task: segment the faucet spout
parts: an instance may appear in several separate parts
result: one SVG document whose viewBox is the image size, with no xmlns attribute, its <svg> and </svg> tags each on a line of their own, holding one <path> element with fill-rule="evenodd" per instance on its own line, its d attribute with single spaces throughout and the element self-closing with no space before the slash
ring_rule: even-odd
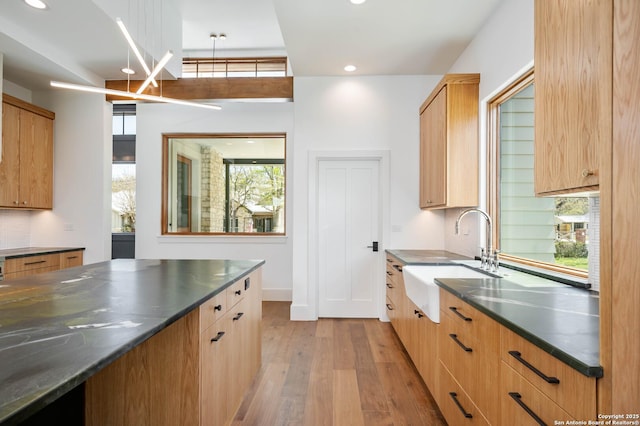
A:
<svg viewBox="0 0 640 426">
<path fill-rule="evenodd" d="M 455 223 L 455 234 L 458 235 L 459 233 L 459 226 L 461 221 L 463 217 L 470 213 L 475 212 L 481 215 L 485 218 L 486 222 L 486 259 L 483 252 L 482 262 L 484 266 L 486 260 L 492 256 L 493 256 L 492 235 L 493 235 L 492 226 L 492 221 L 490 216 L 484 211 L 478 208 L 470 208 L 462 211 L 459 215 Z"/>
</svg>

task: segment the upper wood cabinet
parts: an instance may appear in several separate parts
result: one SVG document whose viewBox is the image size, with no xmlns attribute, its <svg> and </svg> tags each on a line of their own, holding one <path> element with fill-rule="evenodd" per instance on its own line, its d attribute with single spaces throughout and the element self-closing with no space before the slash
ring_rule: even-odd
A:
<svg viewBox="0 0 640 426">
<path fill-rule="evenodd" d="M 611 1 L 585 1 L 565 0 L 535 1 L 535 53 L 535 191 L 537 195 L 546 195 L 599 190 L 599 160 L 598 151 L 601 144 L 611 139 L 612 129 L 612 43 L 613 9 Z"/>
<path fill-rule="evenodd" d="M 0 207 L 32 209 L 51 209 L 53 196 L 53 121 L 56 114 L 7 95 L 3 93 L 2 124 L 2 159 L 0 163 Z"/>
<path fill-rule="evenodd" d="M 478 202 L 478 128 L 479 74 L 449 74 L 442 79 L 420 108 L 420 208 L 443 208 L 476 206 Z"/>
</svg>

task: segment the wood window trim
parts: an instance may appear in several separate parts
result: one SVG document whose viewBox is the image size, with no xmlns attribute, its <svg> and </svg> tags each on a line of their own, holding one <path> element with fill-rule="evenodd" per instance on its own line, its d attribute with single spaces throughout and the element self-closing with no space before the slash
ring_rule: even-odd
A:
<svg viewBox="0 0 640 426">
<path fill-rule="evenodd" d="M 220 237 L 282 237 L 287 235 L 287 222 L 286 207 L 288 202 L 287 195 L 287 169 L 286 164 L 287 136 L 285 132 L 277 133 L 172 133 L 162 134 L 162 173 L 161 188 L 162 192 L 161 207 L 161 236 L 174 236 L 178 237 L 185 236 Z M 168 148 L 170 139 L 185 139 L 183 138 L 192 139 L 230 138 L 247 139 L 282 138 L 284 145 L 283 149 L 284 153 L 283 164 L 285 165 L 283 175 L 285 184 L 284 189 L 285 208 L 283 221 L 284 227 L 282 232 L 265 232 L 261 233 L 251 232 L 169 232 L 168 227 L 168 198 L 169 194 L 168 177 L 169 163 L 168 165 L 169 153 Z"/>
<path fill-rule="evenodd" d="M 487 174 L 487 206 L 494 225 L 492 238 L 496 249 L 500 250 L 500 211 L 499 207 L 500 191 L 499 179 L 500 165 L 499 139 L 500 133 L 500 119 L 499 106 L 529 85 L 534 82 L 534 69 L 532 68 L 487 102 L 487 126 L 488 130 L 487 141 L 487 157 L 488 161 Z M 565 274 L 585 279 L 589 277 L 585 270 L 524 258 L 500 252 L 500 259 L 516 263 L 525 266 L 543 269 L 552 272 Z"/>
</svg>

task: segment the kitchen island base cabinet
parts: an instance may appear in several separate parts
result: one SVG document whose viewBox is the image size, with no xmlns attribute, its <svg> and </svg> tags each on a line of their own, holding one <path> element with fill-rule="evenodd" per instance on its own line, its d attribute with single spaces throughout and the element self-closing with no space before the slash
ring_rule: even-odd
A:
<svg viewBox="0 0 640 426">
<path fill-rule="evenodd" d="M 224 425 L 230 423 L 261 364 L 261 270 L 258 269 L 235 283 L 162 331 L 133 349 L 86 381 L 85 388 L 86 405 L 85 409 L 86 425 L 147 425 L 151 426 L 172 425 Z"/>
</svg>

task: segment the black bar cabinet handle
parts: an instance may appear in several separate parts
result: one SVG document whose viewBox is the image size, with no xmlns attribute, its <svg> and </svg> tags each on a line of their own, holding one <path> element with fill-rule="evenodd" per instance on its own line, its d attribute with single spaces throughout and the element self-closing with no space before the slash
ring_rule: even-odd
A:
<svg viewBox="0 0 640 426">
<path fill-rule="evenodd" d="M 241 296 L 241 290 L 237 290 L 236 289 L 235 294 L 239 296 L 240 294 Z"/>
<path fill-rule="evenodd" d="M 392 288 L 394 288 L 393 285 L 389 284 L 391 283 L 386 283 L 386 286 L 391 289 Z"/>
<path fill-rule="evenodd" d="M 402 266 L 400 265 L 395 264 L 394 263 L 393 268 L 400 272 L 402 272 Z"/>
<path fill-rule="evenodd" d="M 465 418 L 473 418 L 472 414 L 467 412 L 462 406 L 460 402 L 458 401 L 456 392 L 449 392 L 450 397 L 451 397 L 457 406 L 460 411 L 461 411 Z"/>
<path fill-rule="evenodd" d="M 508 392 L 509 396 L 524 410 L 541 426 L 547 426 L 545 422 L 522 401 L 522 397 L 519 393 L 515 392 Z"/>
<path fill-rule="evenodd" d="M 546 375 L 539 370 L 524 359 L 522 357 L 520 352 L 516 351 L 508 351 L 509 354 L 536 374 L 548 383 L 553 384 L 559 384 L 560 382 L 557 377 L 551 377 Z"/>
<path fill-rule="evenodd" d="M 390 263 L 392 262 L 392 259 L 387 258 L 386 261 Z"/>
<path fill-rule="evenodd" d="M 466 346 L 459 340 L 458 339 L 456 334 L 449 334 L 449 335 L 464 351 L 468 352 L 472 352 L 472 348 Z"/>
<path fill-rule="evenodd" d="M 460 313 L 457 309 L 457 307 L 451 306 L 450 305 L 449 309 L 462 319 L 465 321 L 472 321 L 472 318 L 464 316 L 464 315 Z"/>
<path fill-rule="evenodd" d="M 216 337 L 212 338 L 211 341 L 212 342 L 216 342 L 218 341 L 224 336 L 225 332 L 221 332 L 223 331 L 217 333 Z"/>
<path fill-rule="evenodd" d="M 418 316 L 418 318 L 422 318 L 424 315 L 418 310 L 414 310 L 414 314 Z"/>
<path fill-rule="evenodd" d="M 234 321 L 236 321 L 240 319 L 244 314 L 245 313 L 241 312 L 236 315 L 236 316 L 231 319 Z"/>
<path fill-rule="evenodd" d="M 392 306 L 391 305 L 387 303 L 386 306 L 388 310 L 394 310 Z"/>
<path fill-rule="evenodd" d="M 40 264 L 48 262 L 45 260 L 39 260 L 41 261 L 25 262 L 24 264 L 25 266 L 30 265 Z"/>
<path fill-rule="evenodd" d="M 386 271 L 386 273 L 388 276 L 392 276 L 394 274 L 392 272 L 388 271 Z"/>
<path fill-rule="evenodd" d="M 214 311 L 220 311 L 222 310 L 222 306 L 221 304 L 217 304 L 219 305 L 214 306 Z"/>
</svg>

